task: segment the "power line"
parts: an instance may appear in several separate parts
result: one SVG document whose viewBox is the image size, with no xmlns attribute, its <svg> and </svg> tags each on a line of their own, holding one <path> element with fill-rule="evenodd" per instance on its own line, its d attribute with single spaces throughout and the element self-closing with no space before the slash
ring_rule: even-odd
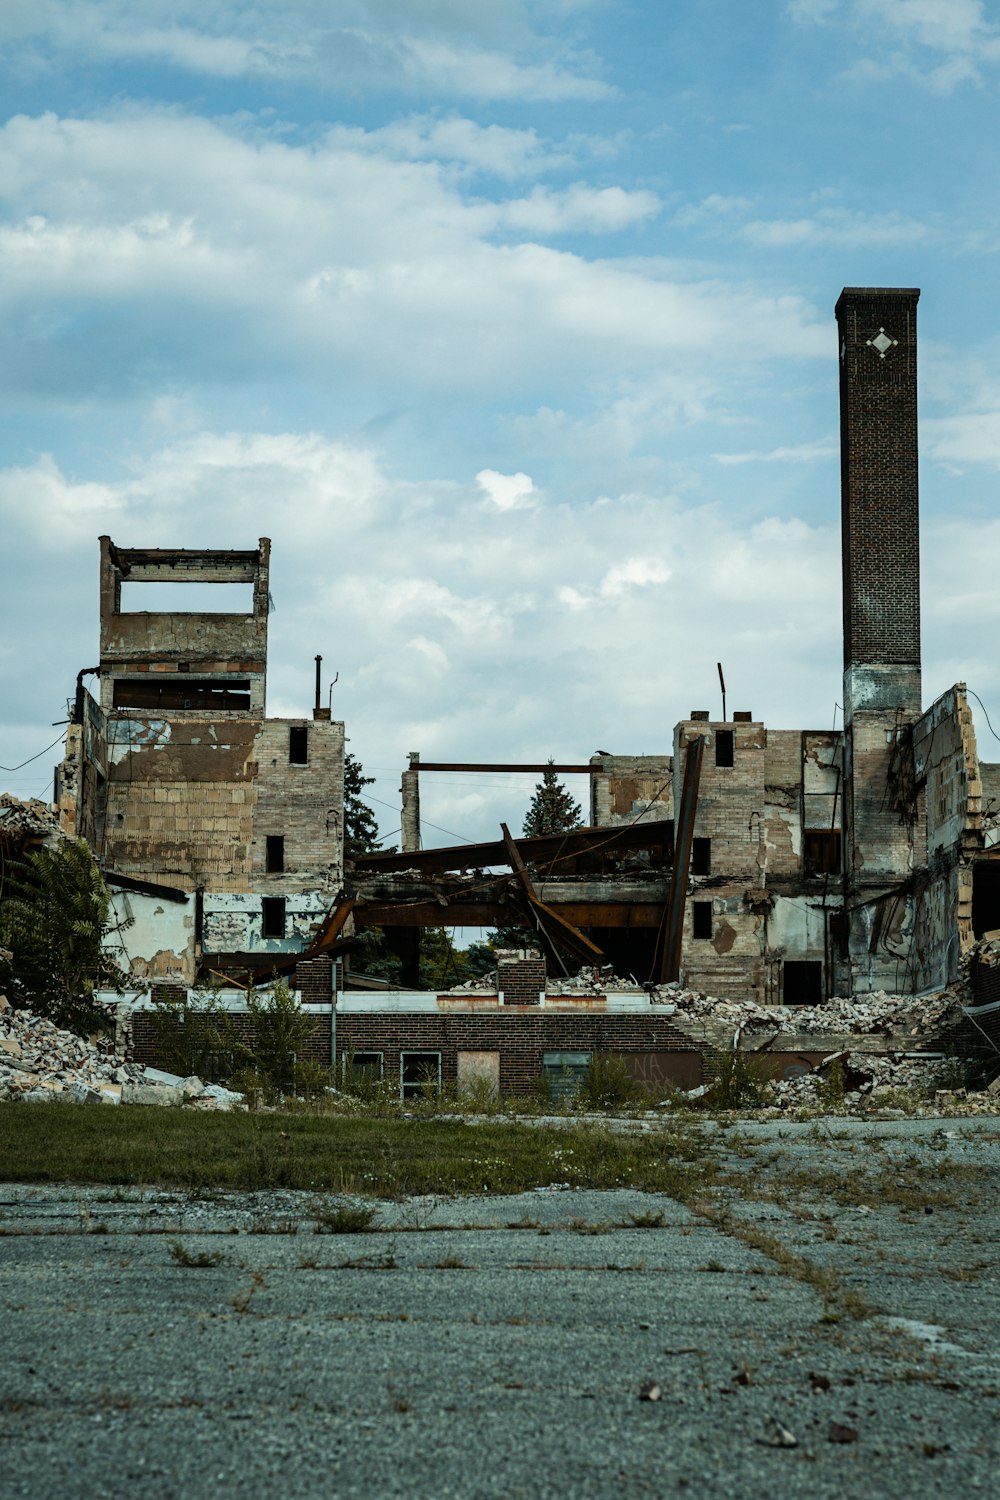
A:
<svg viewBox="0 0 1000 1500">
<path fill-rule="evenodd" d="M 19 770 L 36 760 L 63 741 L 64 737 L 61 733 L 51 744 L 19 764 L 14 766 L 0 765 L 0 770 L 7 772 L 14 772 Z"/>
</svg>

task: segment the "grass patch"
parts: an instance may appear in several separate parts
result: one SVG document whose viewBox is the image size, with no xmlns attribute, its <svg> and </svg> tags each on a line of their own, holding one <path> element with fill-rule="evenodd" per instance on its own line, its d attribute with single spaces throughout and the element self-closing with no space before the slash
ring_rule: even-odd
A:
<svg viewBox="0 0 1000 1500">
<path fill-rule="evenodd" d="M 170 1242 L 170 1256 L 174 1262 L 186 1268 L 211 1268 L 219 1265 L 223 1259 L 222 1252 L 217 1250 L 209 1251 L 192 1251 L 179 1239 L 175 1239 Z"/>
<path fill-rule="evenodd" d="M 433 1194 L 513 1193 L 558 1183 L 602 1189 L 629 1187 L 685 1199 L 715 1178 L 715 1157 L 696 1131 L 677 1121 L 652 1135 L 622 1136 L 597 1126 L 567 1123 L 565 1128 L 542 1130 L 499 1120 L 468 1125 L 454 1120 L 365 1118 L 294 1112 L 214 1114 L 136 1106 L 111 1110 L 99 1104 L 30 1106 L 0 1102 L 0 1145 L 7 1181 L 164 1186 L 196 1190 L 284 1188 L 390 1197 Z"/>
</svg>

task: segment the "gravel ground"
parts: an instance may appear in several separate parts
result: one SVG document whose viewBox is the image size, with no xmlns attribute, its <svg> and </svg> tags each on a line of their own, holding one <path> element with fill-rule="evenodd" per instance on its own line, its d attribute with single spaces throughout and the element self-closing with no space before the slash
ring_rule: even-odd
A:
<svg viewBox="0 0 1000 1500">
<path fill-rule="evenodd" d="M 508 1197 L 380 1203 L 366 1233 L 315 1233 L 328 1204 L 299 1193 L 221 1194 L 208 1200 L 162 1191 L 0 1186 L 0 1459 L 4 1496 L 117 1497 L 140 1485 L 152 1497 L 295 1495 L 389 1497 L 648 1497 L 687 1493 L 710 1497 L 880 1497 L 997 1492 L 1000 1445 L 1000 1308 L 996 1248 L 1000 1241 L 1000 1121 L 952 1119 L 706 1129 L 706 1145 L 722 1159 L 722 1181 L 692 1206 L 637 1192 L 544 1191 Z M 659 1400 L 640 1399 L 648 1382 L 659 1387 Z"/>
</svg>

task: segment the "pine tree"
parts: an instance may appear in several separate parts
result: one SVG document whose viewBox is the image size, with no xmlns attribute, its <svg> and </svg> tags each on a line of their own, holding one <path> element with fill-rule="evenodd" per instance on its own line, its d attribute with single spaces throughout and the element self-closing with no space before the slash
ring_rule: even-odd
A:
<svg viewBox="0 0 1000 1500">
<path fill-rule="evenodd" d="M 555 771 L 545 770 L 541 783 L 537 785 L 522 827 L 523 835 L 530 837 L 570 832 L 582 826 L 582 810 L 558 780 Z M 550 756 L 549 765 L 555 764 Z"/>
<path fill-rule="evenodd" d="M 374 783 L 375 777 L 364 776 L 363 767 L 354 755 L 349 752 L 345 755 L 344 774 L 344 857 L 352 858 L 358 855 L 377 852 L 393 852 L 391 846 L 386 848 L 379 841 L 378 823 L 374 811 L 362 800 L 363 786 Z"/>
</svg>

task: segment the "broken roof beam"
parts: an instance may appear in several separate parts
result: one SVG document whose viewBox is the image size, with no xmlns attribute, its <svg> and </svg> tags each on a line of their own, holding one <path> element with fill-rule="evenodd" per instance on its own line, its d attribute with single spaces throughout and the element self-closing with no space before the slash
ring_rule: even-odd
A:
<svg viewBox="0 0 1000 1500">
<path fill-rule="evenodd" d="M 599 762 L 583 764 L 529 763 L 458 763 L 426 762 L 411 758 L 410 770 L 422 772 L 476 772 L 509 774 L 526 773 L 534 774 L 545 773 L 590 775 L 604 773 L 604 766 Z"/>
<path fill-rule="evenodd" d="M 700 776 L 706 737 L 699 735 L 687 744 L 683 784 L 677 821 L 676 849 L 665 916 L 665 936 L 659 977 L 661 982 L 671 982 L 679 979 L 682 948 L 684 919 L 695 823 L 697 812 Z"/>
<path fill-rule="evenodd" d="M 664 819 L 618 827 L 589 827 L 564 834 L 516 839 L 516 845 L 526 863 L 551 864 L 583 854 L 606 850 L 615 852 L 661 846 L 673 849 L 674 821 Z M 414 869 L 428 873 L 471 868 L 480 869 L 509 864 L 505 843 L 501 840 L 485 843 L 450 846 L 393 854 L 358 855 L 353 862 L 357 872 L 387 872 Z"/>
<path fill-rule="evenodd" d="M 553 951 L 553 956 L 566 972 L 560 949 L 565 949 L 586 962 L 600 962 L 604 955 L 599 947 L 538 897 L 534 890 L 531 879 L 514 839 L 505 823 L 501 823 L 503 840 L 510 864 L 535 916 L 539 930 Z"/>
</svg>

